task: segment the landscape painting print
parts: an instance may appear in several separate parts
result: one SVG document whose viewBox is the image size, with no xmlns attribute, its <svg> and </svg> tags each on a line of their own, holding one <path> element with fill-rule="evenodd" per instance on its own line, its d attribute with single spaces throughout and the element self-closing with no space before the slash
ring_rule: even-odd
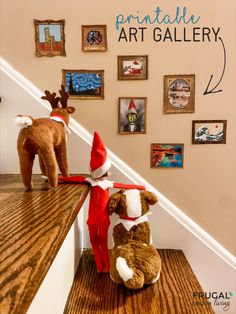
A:
<svg viewBox="0 0 236 314">
<path fill-rule="evenodd" d="M 193 120 L 192 123 L 192 143 L 195 144 L 225 144 L 226 142 L 226 129 L 227 121 L 225 120 Z"/>
<path fill-rule="evenodd" d="M 60 56 L 64 56 L 66 55 L 65 50 L 65 37 L 64 30 L 65 20 L 60 20 L 56 21 L 50 20 L 38 21 L 40 20 L 34 20 L 35 30 L 35 36 L 36 50 L 35 52 L 36 56 L 48 56 L 50 57 L 60 55 Z"/>
<path fill-rule="evenodd" d="M 62 70 L 63 78 L 63 84 L 66 90 L 69 94 L 69 98 L 90 99 L 104 99 L 104 70 Z"/>
<path fill-rule="evenodd" d="M 184 144 L 161 144 L 157 143 L 159 144 L 151 144 L 151 168 L 183 168 L 183 156 Z"/>
</svg>

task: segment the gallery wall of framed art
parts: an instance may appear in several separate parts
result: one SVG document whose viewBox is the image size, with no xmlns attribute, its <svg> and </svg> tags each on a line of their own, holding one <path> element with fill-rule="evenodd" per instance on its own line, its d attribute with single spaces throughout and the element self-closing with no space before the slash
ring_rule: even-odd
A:
<svg viewBox="0 0 236 314">
<path fill-rule="evenodd" d="M 205 1 L 180 3 L 176 0 L 170 2 L 142 1 L 115 1 L 83 2 L 83 9 L 79 1 L 43 1 L 38 4 L 34 1 L 25 3 L 2 0 L 1 15 L 1 56 L 35 85 L 40 90 L 58 90 L 62 82 L 70 93 L 69 104 L 76 108 L 73 117 L 92 134 L 94 130 L 99 132 L 108 148 L 182 209 L 229 249 L 234 252 L 234 242 L 232 238 L 232 222 L 235 176 L 235 153 L 234 144 L 236 140 L 235 103 L 235 53 L 230 47 L 234 47 L 236 38 L 232 34 L 234 16 L 234 1 L 230 0 L 224 6 L 220 0 L 212 1 L 206 6 Z M 176 8 L 186 7 L 186 19 L 193 16 L 195 24 L 191 20 L 186 25 L 184 21 L 158 24 L 155 20 L 158 5 L 161 11 L 158 16 L 159 22 L 168 14 L 170 19 L 175 20 Z M 224 234 L 220 229 L 222 215 L 229 226 Z M 173 153 L 176 145 L 183 145 L 181 154 Z M 168 162 L 173 165 L 178 164 L 181 155 L 183 161 L 178 168 L 167 166 Z M 161 154 L 159 146 L 152 150 L 151 145 L 167 145 Z M 141 23 L 146 15 L 151 17 L 146 22 Z M 140 17 L 135 19 L 126 19 L 131 15 Z M 200 188 L 201 194 L 196 193 Z M 202 211 L 207 217 L 203 218 Z M 211 219 L 214 214 L 214 223 Z M 224 166 L 220 166 L 223 160 Z"/>
</svg>

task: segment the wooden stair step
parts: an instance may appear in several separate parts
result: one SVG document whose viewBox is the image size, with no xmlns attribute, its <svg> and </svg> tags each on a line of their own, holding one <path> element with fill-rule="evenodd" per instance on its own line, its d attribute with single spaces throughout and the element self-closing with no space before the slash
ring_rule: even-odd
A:
<svg viewBox="0 0 236 314">
<path fill-rule="evenodd" d="M 34 186 L 33 190 L 26 192 L 19 175 L 0 175 L 0 281 L 0 314 L 22 314 L 26 312 L 63 242 L 75 219 L 89 191 L 89 187 L 85 185 L 72 185 L 66 184 L 60 185 L 56 188 L 50 189 L 44 179 L 37 175 L 33 176 Z"/>
<path fill-rule="evenodd" d="M 115 284 L 110 278 L 108 273 L 97 273 L 91 250 L 87 249 L 83 253 L 65 309 L 64 314 L 90 313 L 103 314 L 101 313 L 128 314 L 185 314 L 193 314 L 191 313 L 201 314 L 214 313 L 213 309 L 206 299 L 196 299 L 192 296 L 194 292 L 202 292 L 202 289 L 189 264 L 182 250 L 158 250 L 162 260 L 162 270 L 160 278 L 155 284 L 147 286 L 139 290 L 128 290 L 125 286 Z M 206 305 L 193 305 L 196 301 Z"/>
</svg>

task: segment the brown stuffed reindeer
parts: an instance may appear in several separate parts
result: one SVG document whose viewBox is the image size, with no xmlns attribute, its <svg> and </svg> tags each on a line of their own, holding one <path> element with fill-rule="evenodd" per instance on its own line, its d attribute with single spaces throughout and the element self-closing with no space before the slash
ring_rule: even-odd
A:
<svg viewBox="0 0 236 314">
<path fill-rule="evenodd" d="M 66 132 L 68 129 L 69 115 L 75 111 L 75 107 L 68 107 L 67 102 L 69 95 L 65 91 L 64 86 L 61 86 L 60 93 L 61 97 L 55 97 L 56 93 L 51 93 L 46 90 L 44 96 L 40 98 L 49 101 L 52 107 L 52 112 L 50 113 L 50 117 L 34 119 L 29 116 L 24 116 L 18 115 L 15 119 L 15 123 L 22 128 L 18 136 L 17 146 L 20 165 L 20 170 L 23 182 L 23 183 L 28 190 L 32 189 L 32 169 L 35 156 L 38 153 L 40 167 L 42 174 L 48 178 L 49 183 L 52 187 L 56 187 L 58 182 L 57 163 L 63 176 L 68 176 L 68 169 L 66 147 Z M 60 100 L 61 105 L 58 104 Z"/>
</svg>

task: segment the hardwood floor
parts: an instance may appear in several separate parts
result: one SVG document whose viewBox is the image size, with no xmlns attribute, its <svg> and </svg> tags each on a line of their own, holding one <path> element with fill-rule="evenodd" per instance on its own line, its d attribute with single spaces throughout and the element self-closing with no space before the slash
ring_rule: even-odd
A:
<svg viewBox="0 0 236 314">
<path fill-rule="evenodd" d="M 202 298 L 194 298 L 192 293 L 203 291 L 184 255 L 181 250 L 158 250 L 162 260 L 162 270 L 160 280 L 154 284 L 143 288 L 137 291 L 129 290 L 122 285 L 118 285 L 112 282 L 107 273 L 97 274 L 91 250 L 85 250 L 82 256 L 64 313 L 65 314 L 75 314 L 80 313 L 85 314 L 90 313 L 103 314 L 101 313 L 128 314 L 193 314 L 191 313 L 201 314 L 214 313 L 210 305 L 202 305 L 208 302 Z M 202 304 L 194 305 L 193 302 L 199 302 Z"/>
<path fill-rule="evenodd" d="M 31 302 L 54 259 L 89 190 L 86 185 L 72 185 L 64 184 L 51 190 L 40 176 L 34 176 L 34 190 L 26 193 L 19 176 L 9 175 L 0 177 L 0 307 L 0 314 L 25 314 Z M 122 285 L 115 285 L 107 273 L 97 274 L 91 250 L 85 250 L 80 262 L 71 292 L 65 309 L 64 314 L 90 313 L 139 314 L 193 314 L 191 313 L 202 314 L 214 313 L 210 305 L 206 305 L 208 300 L 192 296 L 194 292 L 200 293 L 202 290 L 182 251 L 178 250 L 159 250 L 162 261 L 162 270 L 160 280 L 154 284 L 137 291 L 128 290 Z"/>
<path fill-rule="evenodd" d="M 74 220 L 89 190 L 88 186 L 84 185 L 74 185 L 64 184 L 52 189 L 44 181 L 40 176 L 33 176 L 34 186 L 34 190 L 26 192 L 19 176 L 14 175 L 2 176 L 1 174 L 0 179 L 0 294 L 0 314 L 22 314 L 26 312 L 43 279 L 52 263 Z"/>
</svg>

